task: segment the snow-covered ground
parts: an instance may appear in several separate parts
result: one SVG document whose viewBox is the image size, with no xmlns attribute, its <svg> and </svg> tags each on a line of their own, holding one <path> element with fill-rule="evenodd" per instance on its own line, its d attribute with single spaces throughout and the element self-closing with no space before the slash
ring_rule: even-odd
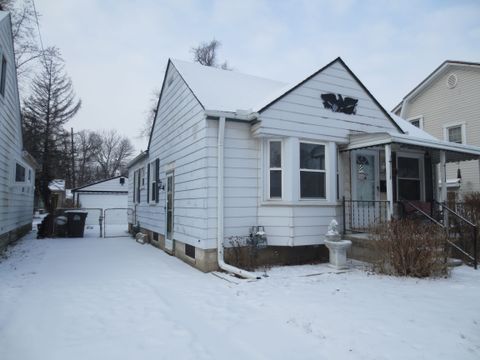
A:
<svg viewBox="0 0 480 360">
<path fill-rule="evenodd" d="M 316 265 L 276 268 L 268 271 L 269 277 L 253 282 L 232 278 L 228 281 L 196 270 L 177 259 L 148 245 L 140 245 L 130 238 L 35 239 L 30 235 L 18 243 L 0 263 L 0 360 L 107 359 L 417 359 L 480 359 L 480 272 L 466 267 L 455 268 L 450 279 L 424 280 L 404 279 L 373 275 L 358 268 L 346 272 L 334 273 L 325 265 Z"/>
</svg>

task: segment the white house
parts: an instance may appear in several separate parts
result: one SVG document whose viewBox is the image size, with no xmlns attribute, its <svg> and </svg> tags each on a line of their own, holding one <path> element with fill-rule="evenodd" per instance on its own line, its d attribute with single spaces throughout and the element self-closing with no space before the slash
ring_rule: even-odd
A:
<svg viewBox="0 0 480 360">
<path fill-rule="evenodd" d="M 476 146 L 480 146 L 480 108 L 479 104 L 480 92 L 480 63 L 450 60 L 446 60 L 406 95 L 403 100 L 392 110 L 397 114 L 411 123 L 438 138 L 447 141 Z M 447 184 L 449 200 L 461 200 L 461 194 L 480 191 L 480 167 L 478 161 L 469 161 L 461 163 L 453 163 L 447 165 Z"/>
<path fill-rule="evenodd" d="M 389 218 L 396 212 L 395 203 L 399 200 L 422 201 L 441 200 L 446 194 L 444 180 L 440 191 L 434 191 L 432 169 L 435 164 L 479 158 L 480 148 L 440 141 L 386 111 L 341 59 L 337 58 L 305 79 L 292 85 L 257 77 L 176 60 L 169 60 L 158 104 L 156 119 L 151 133 L 148 150 L 129 163 L 129 207 L 134 209 L 128 221 L 148 234 L 152 243 L 204 271 L 214 270 L 219 267 L 238 273 L 243 272 L 224 263 L 224 249 L 234 237 L 248 237 L 252 226 L 264 226 L 268 246 L 263 257 L 286 262 L 313 259 L 325 252 L 324 238 L 329 222 L 335 217 L 345 230 L 362 229 L 371 222 Z"/>
<path fill-rule="evenodd" d="M 12 38 L 11 22 L 9 13 L 0 11 L 0 250 L 4 248 L 7 244 L 31 230 L 33 211 L 33 205 L 36 163 L 34 159 L 27 153 L 23 149 L 22 132 L 19 97 Z"/>
</svg>

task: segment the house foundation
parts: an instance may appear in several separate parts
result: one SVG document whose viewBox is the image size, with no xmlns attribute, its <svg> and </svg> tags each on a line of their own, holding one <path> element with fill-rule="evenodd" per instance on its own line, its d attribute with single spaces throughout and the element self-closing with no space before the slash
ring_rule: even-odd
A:
<svg viewBox="0 0 480 360">
<path fill-rule="evenodd" d="M 23 236 L 29 233 L 32 229 L 32 227 L 31 223 L 28 223 L 13 230 L 0 235 L 0 252 L 4 250 L 8 245 L 17 240 Z"/>
</svg>

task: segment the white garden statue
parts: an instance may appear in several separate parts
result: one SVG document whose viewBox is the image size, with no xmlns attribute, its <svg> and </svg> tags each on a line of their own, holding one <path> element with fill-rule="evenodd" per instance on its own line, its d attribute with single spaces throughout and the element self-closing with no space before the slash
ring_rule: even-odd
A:
<svg viewBox="0 0 480 360">
<path fill-rule="evenodd" d="M 346 254 L 347 250 L 351 245 L 351 241 L 347 240 L 341 240 L 341 236 L 337 229 L 338 223 L 334 218 L 329 224 L 327 233 L 325 235 L 325 244 L 329 251 L 330 266 L 336 269 L 343 269 L 347 268 L 347 259 Z"/>
<path fill-rule="evenodd" d="M 327 235 L 338 235 L 339 233 L 337 229 L 338 225 L 338 222 L 334 219 L 332 219 L 328 227 Z"/>
</svg>

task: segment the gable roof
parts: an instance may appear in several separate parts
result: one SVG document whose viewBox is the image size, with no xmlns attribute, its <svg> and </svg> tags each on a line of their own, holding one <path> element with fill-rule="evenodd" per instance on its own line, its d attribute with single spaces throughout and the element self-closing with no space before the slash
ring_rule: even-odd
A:
<svg viewBox="0 0 480 360">
<path fill-rule="evenodd" d="M 441 64 L 434 70 L 430 74 L 408 93 L 403 97 L 402 101 L 393 108 L 391 112 L 397 112 L 403 105 L 404 101 L 420 92 L 445 71 L 450 67 L 455 66 L 480 68 L 480 63 L 476 62 L 470 62 L 454 60 L 446 60 Z"/>
<path fill-rule="evenodd" d="M 231 112 L 238 110 L 250 110 L 261 99 L 263 99 L 272 93 L 284 88 L 287 84 L 282 82 L 245 74 L 233 71 L 216 68 L 174 59 L 171 59 L 172 63 L 202 105 L 204 109 Z"/>
<path fill-rule="evenodd" d="M 338 57 L 331 62 L 301 81 L 291 84 L 228 70 L 221 69 L 175 59 L 169 59 L 165 73 L 156 109 L 158 110 L 171 64 L 177 70 L 183 80 L 204 110 L 213 110 L 223 112 L 236 112 L 240 110 L 250 112 L 261 112 L 293 91 L 318 74 L 337 62 L 341 64 L 394 126 L 403 134 L 404 130 L 394 121 L 390 115 L 350 69 L 341 58 Z M 147 149 L 149 149 L 153 132 L 156 122 L 156 116 L 151 130 Z"/>
<path fill-rule="evenodd" d="M 115 176 L 107 179 L 96 181 L 82 186 L 71 189 L 72 192 L 76 192 L 81 189 L 82 189 L 95 185 L 112 180 L 119 178 L 124 178 L 128 179 L 128 177 L 126 176 L 118 175 L 120 176 Z"/>
</svg>

